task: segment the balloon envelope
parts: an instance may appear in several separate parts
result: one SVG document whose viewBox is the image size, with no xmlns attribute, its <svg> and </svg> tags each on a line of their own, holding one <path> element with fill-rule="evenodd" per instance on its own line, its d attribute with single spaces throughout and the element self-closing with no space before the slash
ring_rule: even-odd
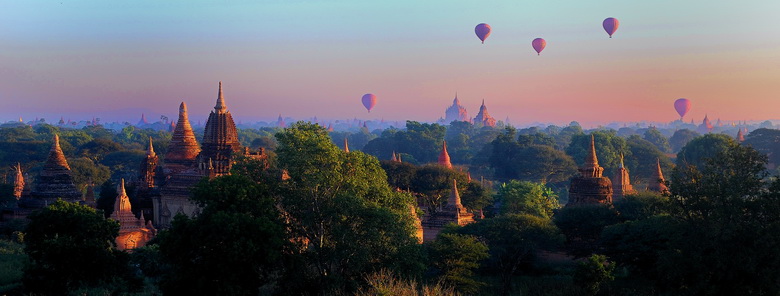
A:
<svg viewBox="0 0 780 296">
<path fill-rule="evenodd" d="M 605 31 L 609 34 L 610 38 L 612 38 L 612 36 L 618 28 L 619 24 L 618 20 L 612 17 L 609 17 L 603 21 L 603 27 Z"/>
<path fill-rule="evenodd" d="M 674 102 L 674 105 L 675 109 L 682 119 L 682 117 L 689 111 L 691 107 L 691 103 L 688 99 L 682 98 L 680 98 Z"/>
<path fill-rule="evenodd" d="M 368 94 L 363 95 L 362 99 L 362 103 L 366 109 L 370 112 L 372 108 L 376 105 L 377 99 L 375 95 L 370 93 Z"/>
<path fill-rule="evenodd" d="M 541 52 L 546 46 L 546 42 L 544 39 L 540 38 L 537 38 L 532 41 L 532 45 L 535 50 L 538 54 L 538 56 Z"/>
<path fill-rule="evenodd" d="M 475 32 L 478 37 L 482 42 L 484 45 L 484 41 L 487 39 L 491 32 L 491 27 L 487 24 L 483 23 L 479 23 L 475 28 Z"/>
</svg>

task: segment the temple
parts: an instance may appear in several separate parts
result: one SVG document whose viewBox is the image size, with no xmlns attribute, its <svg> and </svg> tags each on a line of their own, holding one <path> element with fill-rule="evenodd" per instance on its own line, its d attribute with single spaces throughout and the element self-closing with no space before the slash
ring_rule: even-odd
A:
<svg viewBox="0 0 780 296">
<path fill-rule="evenodd" d="M 713 129 L 714 128 L 707 115 L 705 115 L 705 117 L 702 122 L 697 128 L 697 132 L 703 134 L 711 132 Z"/>
<path fill-rule="evenodd" d="M 13 185 L 14 185 L 13 195 L 18 201 L 21 197 L 25 187 L 25 183 L 24 176 L 21 169 L 21 166 L 18 162 L 17 164 L 14 168 L 14 181 Z"/>
<path fill-rule="evenodd" d="M 438 158 L 438 164 L 447 168 L 452 168 L 452 163 L 451 165 L 450 157 L 448 153 L 446 143 L 446 139 L 443 143 L 442 149 Z"/>
<path fill-rule="evenodd" d="M 613 201 L 616 202 L 620 200 L 625 197 L 625 195 L 634 193 L 633 187 L 631 184 L 628 170 L 624 167 L 623 155 L 621 152 L 620 159 L 620 164 L 612 180 L 613 190 Z"/>
<path fill-rule="evenodd" d="M 474 124 L 481 124 L 482 126 L 486 126 L 495 127 L 496 123 L 496 120 L 492 117 L 489 114 L 484 100 L 483 99 L 479 112 L 475 118 L 474 119 Z"/>
<path fill-rule="evenodd" d="M 122 179 L 117 191 L 118 195 L 115 201 L 113 212 L 109 218 L 117 221 L 120 225 L 119 233 L 115 240 L 117 249 L 122 250 L 131 250 L 143 246 L 156 235 L 156 229 L 152 226 L 151 221 L 146 222 L 142 211 L 139 218 L 133 214 L 131 204 L 129 198 L 126 193 L 124 179 Z"/>
<path fill-rule="evenodd" d="M 446 109 L 444 123 L 447 124 L 453 121 L 463 121 L 470 122 L 471 120 L 468 115 L 468 113 L 464 106 L 461 105 L 459 100 L 456 93 L 456 95 L 453 101 L 453 104 Z"/>
<path fill-rule="evenodd" d="M 648 184 L 647 190 L 660 193 L 665 194 L 669 193 L 668 187 L 666 186 L 665 181 L 660 165 L 660 161 L 661 160 L 657 159 L 657 164 L 656 169 Z"/>
<path fill-rule="evenodd" d="M 248 148 L 242 147 L 238 140 L 237 129 L 231 114 L 227 108 L 221 82 L 220 83 L 215 107 L 210 113 L 205 128 L 201 147 L 196 139 L 188 118 L 187 106 L 183 101 L 180 105 L 178 120 L 161 170 L 157 169 L 158 161 L 151 142 L 145 158 L 142 162 L 137 195 L 139 199 L 136 204 L 145 204 L 144 199 L 148 197 L 151 202 L 152 219 L 159 229 L 168 227 L 174 216 L 179 213 L 192 217 L 199 212 L 199 207 L 190 201 L 191 190 L 200 180 L 230 174 L 230 169 L 239 157 L 244 157 L 264 161 L 267 167 L 267 157 L 263 149 L 251 153 Z M 138 211 L 147 212 L 147 208 L 143 206 Z"/>
<path fill-rule="evenodd" d="M 41 172 L 37 178 L 29 199 L 23 200 L 23 204 L 35 207 L 40 208 L 55 201 L 59 198 L 71 202 L 77 202 L 81 200 L 82 195 L 81 191 L 77 189 L 74 183 L 71 170 L 61 149 L 58 135 L 54 135 L 53 144 L 46 162 Z"/>
<path fill-rule="evenodd" d="M 742 128 L 739 128 L 738 131 L 736 138 L 737 142 L 740 143 L 744 141 L 745 139 L 744 135 L 743 130 Z"/>
<path fill-rule="evenodd" d="M 569 192 L 569 199 L 567 206 L 586 204 L 611 204 L 613 192 L 612 183 L 609 178 L 602 176 L 604 169 L 599 166 L 595 148 L 594 136 L 591 135 L 590 147 L 589 152 L 586 157 L 584 166 L 578 169 L 580 176 L 572 177 Z"/>
<path fill-rule="evenodd" d="M 457 181 L 453 179 L 453 186 L 446 204 L 437 211 L 426 215 L 421 223 L 423 232 L 423 241 L 426 242 L 435 240 L 436 236 L 445 228 L 445 226 L 452 223 L 461 226 L 475 222 L 474 218 L 474 214 L 469 212 L 461 203 L 460 196 L 457 187 Z"/>
</svg>

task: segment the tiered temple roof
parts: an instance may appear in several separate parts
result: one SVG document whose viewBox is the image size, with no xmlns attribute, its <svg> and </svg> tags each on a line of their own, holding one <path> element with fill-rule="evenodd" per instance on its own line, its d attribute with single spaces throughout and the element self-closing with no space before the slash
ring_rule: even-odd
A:
<svg viewBox="0 0 780 296">
<path fill-rule="evenodd" d="M 713 129 L 714 128 L 707 115 L 705 115 L 705 117 L 702 122 L 702 124 L 697 127 L 697 131 L 702 134 L 711 132 Z"/>
<path fill-rule="evenodd" d="M 475 222 L 473 213 L 469 212 L 461 203 L 461 201 L 457 187 L 457 181 L 453 179 L 453 187 L 447 200 L 447 204 L 442 207 L 439 211 L 425 216 L 425 218 L 422 222 L 423 232 L 423 239 L 425 242 L 434 240 L 444 227 L 451 223 L 461 226 Z"/>
<path fill-rule="evenodd" d="M 167 152 L 165 156 L 165 161 L 166 171 L 177 171 L 186 167 L 195 167 L 197 157 L 201 150 L 188 119 L 187 106 L 183 101 L 180 105 L 178 120 Z"/>
<path fill-rule="evenodd" d="M 613 191 L 611 179 L 602 176 L 604 168 L 599 166 L 595 148 L 595 143 L 594 136 L 591 135 L 590 147 L 589 152 L 586 156 L 585 163 L 582 167 L 578 169 L 581 175 L 572 178 L 569 191 L 569 201 L 566 205 L 593 204 L 608 204 L 612 203 L 612 197 Z"/>
<path fill-rule="evenodd" d="M 140 187 L 145 188 L 151 188 L 155 187 L 155 182 L 156 170 L 159 159 L 155 152 L 153 146 L 152 139 L 153 138 L 149 137 L 149 145 L 144 159 L 141 164 L 140 171 L 141 176 L 140 181 Z"/>
<path fill-rule="evenodd" d="M 199 163 L 205 168 L 210 159 L 213 163 L 214 169 L 214 173 L 218 176 L 228 174 L 231 167 L 234 154 L 239 153 L 242 151 L 238 138 L 236 126 L 231 114 L 227 109 L 222 89 L 222 84 L 220 81 L 217 101 L 213 111 L 210 114 L 205 127 L 204 136 L 202 143 L 202 149 Z"/>
<path fill-rule="evenodd" d="M 132 212 L 130 200 L 126 193 L 124 180 L 123 178 L 117 191 L 119 195 L 115 201 L 114 210 L 110 218 L 119 222 L 120 226 L 119 234 L 115 240 L 118 249 L 123 250 L 129 250 L 144 246 L 150 240 L 151 240 L 157 232 L 151 224 L 146 222 L 142 211 L 139 219 Z"/>
<path fill-rule="evenodd" d="M 45 204 L 53 202 L 58 198 L 72 202 L 79 201 L 83 194 L 77 189 L 74 183 L 71 170 L 61 149 L 59 141 L 59 136 L 55 135 L 53 144 L 46 162 L 36 181 L 35 186 L 31 193 L 31 197 L 38 202 L 42 202 Z"/>
<path fill-rule="evenodd" d="M 739 143 L 743 142 L 745 139 L 744 135 L 743 130 L 742 128 L 739 128 L 736 138 Z"/>
<path fill-rule="evenodd" d="M 487 126 L 494 127 L 496 124 L 496 120 L 492 117 L 489 114 L 484 100 L 483 99 L 479 112 L 475 118 L 474 119 L 474 124 L 482 124 L 483 126 Z"/>
</svg>

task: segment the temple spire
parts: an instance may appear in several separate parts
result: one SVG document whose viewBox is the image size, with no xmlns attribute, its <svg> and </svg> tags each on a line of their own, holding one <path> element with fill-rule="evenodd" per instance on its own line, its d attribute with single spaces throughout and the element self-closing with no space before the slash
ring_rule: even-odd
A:
<svg viewBox="0 0 780 296">
<path fill-rule="evenodd" d="M 219 85 L 219 87 L 217 103 L 216 104 L 215 109 L 218 113 L 225 112 L 227 108 L 225 103 L 222 86 L 222 82 L 220 80 Z"/>
<path fill-rule="evenodd" d="M 745 140 L 744 135 L 742 128 L 739 128 L 738 132 L 736 137 L 738 142 L 740 143 L 744 141 Z"/>
<path fill-rule="evenodd" d="M 21 169 L 20 163 L 16 163 L 18 164 L 13 168 L 15 169 L 14 184 L 14 190 L 13 195 L 18 201 L 21 197 L 25 187 L 25 183 L 24 176 Z"/>
<path fill-rule="evenodd" d="M 349 150 L 348 139 L 346 136 L 344 139 L 344 151 L 348 153 L 350 152 Z"/>
<path fill-rule="evenodd" d="M 397 157 L 395 151 L 393 151 L 391 157 L 391 161 L 393 162 L 397 162 Z"/>
<path fill-rule="evenodd" d="M 120 195 L 121 196 L 126 196 L 126 192 L 124 178 L 122 178 L 119 187 L 118 192 Z"/>
<path fill-rule="evenodd" d="M 586 157 L 585 166 L 588 167 L 597 167 L 599 166 L 595 148 L 595 141 L 594 136 L 595 135 L 591 134 L 591 138 L 589 150 L 589 154 Z"/>
<path fill-rule="evenodd" d="M 461 199 L 458 191 L 456 179 L 453 179 L 453 185 L 450 196 L 449 197 L 447 203 L 448 201 L 448 207 L 454 207 L 458 209 L 462 208 Z"/>
<path fill-rule="evenodd" d="M 49 154 L 47 161 L 44 168 L 52 168 L 54 169 L 63 168 L 67 170 L 71 170 L 66 160 L 60 145 L 59 137 L 56 133 L 54 136 L 54 142 Z"/>
<path fill-rule="evenodd" d="M 166 162 L 173 160 L 194 160 L 201 150 L 198 144 L 188 118 L 187 106 L 185 102 L 181 102 L 179 112 L 178 120 L 175 126 L 169 148 L 166 154 Z"/>
<path fill-rule="evenodd" d="M 149 140 L 149 144 L 147 152 L 148 157 L 149 156 L 156 156 L 156 154 L 153 147 L 152 137 L 150 135 Z"/>
<path fill-rule="evenodd" d="M 620 154 L 620 163 L 619 168 L 624 168 L 624 156 L 622 152 Z"/>
<path fill-rule="evenodd" d="M 450 157 L 448 153 L 446 143 L 446 139 L 443 143 L 442 149 L 438 158 L 438 164 L 448 168 L 452 168 L 452 163 L 451 165 Z"/>
<path fill-rule="evenodd" d="M 661 168 L 660 164 L 660 160 L 661 159 L 657 158 L 657 163 L 656 170 L 648 186 L 648 190 L 657 192 L 662 193 L 668 193 L 668 189 L 665 183 L 665 180 Z"/>
</svg>

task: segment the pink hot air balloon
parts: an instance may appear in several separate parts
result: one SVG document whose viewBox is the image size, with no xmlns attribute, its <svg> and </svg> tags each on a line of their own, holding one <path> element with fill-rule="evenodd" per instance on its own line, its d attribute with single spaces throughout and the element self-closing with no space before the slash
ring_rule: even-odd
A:
<svg viewBox="0 0 780 296">
<path fill-rule="evenodd" d="M 685 114 L 689 111 L 691 107 L 691 103 L 688 99 L 682 98 L 680 98 L 674 102 L 674 107 L 677 112 L 680 116 L 681 117 L 681 121 Z"/>
<path fill-rule="evenodd" d="M 488 37 L 491 33 L 491 29 L 490 25 L 483 23 L 479 23 L 475 28 L 475 32 L 478 37 L 482 42 L 484 45 L 484 42 Z"/>
<path fill-rule="evenodd" d="M 376 105 L 377 99 L 375 95 L 370 93 L 362 96 L 362 103 L 364 106 L 368 111 L 370 114 L 371 109 Z"/>
<path fill-rule="evenodd" d="M 540 38 L 537 38 L 532 41 L 532 45 L 539 56 L 541 52 L 546 46 L 546 42 L 544 39 Z"/>
<path fill-rule="evenodd" d="M 612 36 L 618 28 L 619 24 L 618 20 L 612 17 L 608 17 L 610 18 L 606 18 L 603 22 L 603 27 L 605 31 L 609 34 L 610 38 L 612 38 Z"/>
</svg>

